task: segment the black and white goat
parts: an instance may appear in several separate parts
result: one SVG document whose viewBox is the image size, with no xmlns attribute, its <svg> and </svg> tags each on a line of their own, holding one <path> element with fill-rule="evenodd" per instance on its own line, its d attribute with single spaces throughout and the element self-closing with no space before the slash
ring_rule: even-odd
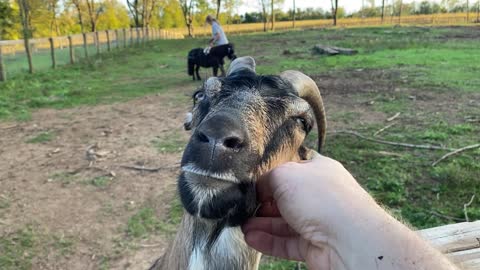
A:
<svg viewBox="0 0 480 270">
<path fill-rule="evenodd" d="M 263 76 L 255 74 L 255 63 L 252 57 L 241 57 L 232 62 L 227 77 L 222 78 L 210 77 L 204 84 L 202 88 L 193 94 L 194 105 L 191 115 L 186 119 L 185 128 L 192 130 L 192 135 L 185 149 L 181 163 L 181 173 L 178 180 L 178 188 L 185 211 L 175 239 L 162 258 L 158 259 L 150 269 L 181 270 L 257 270 L 261 254 L 246 245 L 240 226 L 253 215 L 257 206 L 255 194 L 255 182 L 259 176 L 281 164 L 290 161 L 298 161 L 312 158 L 317 152 L 304 146 L 303 142 L 316 122 L 319 136 L 319 151 L 324 142 L 326 125 L 325 111 L 319 89 L 312 79 L 298 71 L 286 71 L 277 76 Z"/>
</svg>

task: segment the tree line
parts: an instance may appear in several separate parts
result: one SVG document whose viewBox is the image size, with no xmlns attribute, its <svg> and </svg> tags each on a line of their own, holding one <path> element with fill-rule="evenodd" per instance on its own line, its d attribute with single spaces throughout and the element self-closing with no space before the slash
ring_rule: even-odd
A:
<svg viewBox="0 0 480 270">
<path fill-rule="evenodd" d="M 40 37 L 60 36 L 85 32 L 94 32 L 100 30 L 134 27 L 147 27 L 164 28 L 187 27 L 190 35 L 194 36 L 194 28 L 203 25 L 206 15 L 215 14 L 221 23 L 263 23 L 265 31 L 275 29 L 275 21 L 292 21 L 294 25 L 296 20 L 331 19 L 335 26 L 337 18 L 352 17 L 378 17 L 455 12 L 478 12 L 480 7 L 480 0 L 443 0 L 439 3 L 428 1 L 418 1 L 403 4 L 403 0 L 382 0 L 380 6 L 376 6 L 375 0 L 362 0 L 362 8 L 358 11 L 348 14 L 343 7 L 339 6 L 339 0 L 331 0 L 331 9 L 312 8 L 300 9 L 295 7 L 295 0 L 256 0 L 256 7 L 258 11 L 241 14 L 236 14 L 236 7 L 242 4 L 242 0 L 126 0 L 126 5 L 118 0 L 0 0 L 0 40 Z M 283 4 L 287 4 L 292 7 L 287 11 L 282 11 Z"/>
</svg>

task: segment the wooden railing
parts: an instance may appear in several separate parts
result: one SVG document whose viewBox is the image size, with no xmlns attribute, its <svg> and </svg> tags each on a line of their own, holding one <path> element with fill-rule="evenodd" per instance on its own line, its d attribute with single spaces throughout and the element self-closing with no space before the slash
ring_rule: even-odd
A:
<svg viewBox="0 0 480 270">
<path fill-rule="evenodd" d="M 448 257 L 463 270 L 480 270 L 480 221 L 474 222 L 467 222 L 437 227 L 419 231 L 420 235 L 443 253 L 447 254 Z"/>
</svg>

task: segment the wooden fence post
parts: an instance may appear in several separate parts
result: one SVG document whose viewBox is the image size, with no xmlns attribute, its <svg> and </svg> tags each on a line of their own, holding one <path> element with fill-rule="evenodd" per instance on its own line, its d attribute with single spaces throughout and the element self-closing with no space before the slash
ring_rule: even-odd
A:
<svg viewBox="0 0 480 270">
<path fill-rule="evenodd" d="M 115 29 L 115 38 L 116 48 L 118 49 L 120 47 L 119 42 L 118 38 L 119 40 L 118 29 Z"/>
<path fill-rule="evenodd" d="M 69 49 L 70 57 L 70 64 L 74 64 L 75 63 L 75 59 L 73 47 L 72 37 L 70 36 L 68 36 Z"/>
<path fill-rule="evenodd" d="M 138 47 L 140 40 L 139 35 L 139 31 L 140 32 L 138 28 L 136 28 L 136 44 Z"/>
<path fill-rule="evenodd" d="M 142 28 L 142 45 L 145 46 L 147 40 L 146 38 L 147 28 L 143 27 Z"/>
<path fill-rule="evenodd" d="M 130 28 L 130 47 L 132 47 L 133 41 L 133 28 Z"/>
<path fill-rule="evenodd" d="M 56 67 L 56 63 L 54 47 L 54 42 L 52 37 L 49 38 L 49 39 L 51 54 L 52 64 L 52 68 L 55 69 Z"/>
<path fill-rule="evenodd" d="M 123 32 L 123 45 L 125 49 L 127 46 L 126 31 L 125 27 L 123 30 L 122 28 Z"/>
<path fill-rule="evenodd" d="M 105 33 L 106 33 L 107 43 L 107 51 L 110 52 L 111 50 L 111 46 L 110 39 L 109 30 L 106 30 Z"/>
<path fill-rule="evenodd" d="M 95 32 L 95 42 L 97 54 L 100 54 L 100 46 L 99 42 L 100 44 L 99 37 L 99 32 L 97 32 L 99 31 Z"/>
<path fill-rule="evenodd" d="M 89 59 L 88 58 L 88 54 L 87 39 L 86 33 L 82 33 L 83 39 L 83 46 L 84 48 L 85 58 Z"/>
<path fill-rule="evenodd" d="M 3 58 L 2 47 L 0 44 L 0 81 L 6 81 L 7 77 L 6 79 L 6 72 L 5 67 L 3 62 Z"/>
</svg>

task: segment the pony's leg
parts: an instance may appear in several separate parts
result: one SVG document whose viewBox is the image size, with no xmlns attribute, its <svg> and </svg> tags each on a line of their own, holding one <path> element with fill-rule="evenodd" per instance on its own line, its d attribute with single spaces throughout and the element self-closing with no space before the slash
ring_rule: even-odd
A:
<svg viewBox="0 0 480 270">
<path fill-rule="evenodd" d="M 197 80 L 201 80 L 201 78 L 199 74 L 199 72 L 200 66 L 198 65 L 197 64 L 195 72 L 197 77 Z"/>
<path fill-rule="evenodd" d="M 224 66 L 222 65 L 219 66 L 221 71 L 221 76 L 224 77 L 225 77 L 226 73 L 225 74 Z"/>
<path fill-rule="evenodd" d="M 213 69 L 213 74 L 216 78 L 218 74 L 218 66 L 214 66 Z"/>
</svg>

